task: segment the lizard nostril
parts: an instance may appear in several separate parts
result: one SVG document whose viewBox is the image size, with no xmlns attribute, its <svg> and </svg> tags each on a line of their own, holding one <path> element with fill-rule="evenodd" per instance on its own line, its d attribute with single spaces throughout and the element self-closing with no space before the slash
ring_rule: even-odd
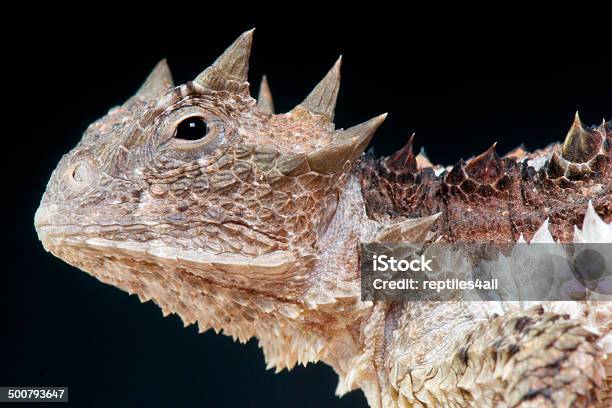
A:
<svg viewBox="0 0 612 408">
<path fill-rule="evenodd" d="M 79 185 L 86 184 L 92 180 L 94 176 L 94 170 L 89 163 L 85 162 L 79 162 L 68 168 L 66 174 L 68 181 L 70 185 Z"/>
<path fill-rule="evenodd" d="M 71 177 L 75 180 L 73 181 L 80 182 L 84 181 L 84 170 L 82 165 L 78 165 L 73 169 Z"/>
</svg>

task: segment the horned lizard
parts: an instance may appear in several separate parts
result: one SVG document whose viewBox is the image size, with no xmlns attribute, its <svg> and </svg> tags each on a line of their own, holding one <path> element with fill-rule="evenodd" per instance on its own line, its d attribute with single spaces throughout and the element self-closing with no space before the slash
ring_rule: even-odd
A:
<svg viewBox="0 0 612 408">
<path fill-rule="evenodd" d="M 135 95 L 89 126 L 77 146 L 62 158 L 51 177 L 34 220 L 42 245 L 59 258 L 145 301 L 153 300 L 165 314 L 177 313 L 187 325 L 196 323 L 202 332 L 212 328 L 244 342 L 255 335 L 270 367 L 279 370 L 320 360 L 332 366 L 339 375 L 338 396 L 360 387 L 372 407 L 565 406 L 587 407 L 610 406 L 611 344 L 609 337 L 611 302 L 569 302 L 532 305 L 522 302 L 373 302 L 360 300 L 358 243 L 378 240 L 413 241 L 428 236 L 447 242 L 585 241 L 612 242 L 612 122 L 586 128 L 577 115 L 565 141 L 531 153 L 519 148 L 500 158 L 494 145 L 482 154 L 448 167 L 432 165 L 424 154 L 414 155 L 411 142 L 392 156 L 378 159 L 362 154 L 385 118 L 384 114 L 347 129 L 336 129 L 333 122 L 340 75 L 340 59 L 303 102 L 289 112 L 275 115 L 270 91 L 264 77 L 257 101 L 249 95 L 247 76 L 253 30 L 243 34 L 210 66 L 189 83 L 175 86 L 165 60 L 158 64 Z"/>
</svg>

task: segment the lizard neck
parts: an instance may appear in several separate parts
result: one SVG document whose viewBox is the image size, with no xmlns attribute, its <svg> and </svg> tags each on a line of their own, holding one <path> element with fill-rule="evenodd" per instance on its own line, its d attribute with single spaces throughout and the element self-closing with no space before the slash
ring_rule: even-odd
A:
<svg viewBox="0 0 612 408">
<path fill-rule="evenodd" d="M 376 306 L 371 302 L 360 300 L 359 242 L 372 242 L 383 224 L 369 218 L 366 212 L 358 171 L 349 172 L 342 184 L 335 212 L 323 234 L 319 238 L 317 244 L 317 261 L 310 275 L 310 285 L 302 300 L 306 314 L 320 314 L 321 333 L 326 345 L 320 359 L 333 367 L 339 376 L 339 381 L 336 393 L 342 395 L 356 388 L 361 388 L 372 405 L 376 406 L 381 394 L 375 360 L 382 361 L 379 356 L 386 306 Z"/>
</svg>

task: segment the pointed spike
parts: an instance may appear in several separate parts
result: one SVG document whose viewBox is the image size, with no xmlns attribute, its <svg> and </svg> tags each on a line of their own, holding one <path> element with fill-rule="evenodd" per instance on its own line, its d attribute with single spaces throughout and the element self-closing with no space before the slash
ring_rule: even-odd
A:
<svg viewBox="0 0 612 408">
<path fill-rule="evenodd" d="M 582 130 L 585 130 L 584 126 L 581 120 L 579 115 L 579 111 L 578 110 L 575 112 L 574 123 L 573 121 L 572 127 L 574 127 L 578 128 Z"/>
<path fill-rule="evenodd" d="M 557 152 L 553 152 L 547 166 L 546 170 L 548 177 L 552 179 L 556 179 L 565 175 L 569 163 L 558 155 Z"/>
<path fill-rule="evenodd" d="M 574 120 L 570 129 L 568 132 L 562 147 L 561 156 L 565 159 L 577 163 L 584 163 L 589 161 L 595 154 L 598 151 L 602 141 L 600 137 L 598 137 L 585 128 L 581 120 L 577 110 Z"/>
<path fill-rule="evenodd" d="M 524 158 L 528 155 L 528 152 L 524 143 L 521 143 L 521 144 L 510 151 L 503 157 L 508 158 L 512 158 L 518 161 L 519 161 Z"/>
<path fill-rule="evenodd" d="M 321 174 L 332 174 L 338 172 L 351 157 L 354 147 L 350 142 L 345 143 L 335 143 L 314 151 L 308 155 L 307 159 L 310 169 Z"/>
<path fill-rule="evenodd" d="M 610 128 L 610 124 L 608 121 L 607 123 L 604 117 L 600 126 L 598 126 L 596 130 L 599 132 L 604 140 L 608 138 L 608 132 Z"/>
<path fill-rule="evenodd" d="M 535 233 L 532 238 L 530 242 L 531 244 L 536 243 L 553 243 L 555 242 L 549 230 L 549 219 L 547 218 L 540 227 Z"/>
<path fill-rule="evenodd" d="M 267 114 L 274 114 L 274 107 L 272 94 L 268 83 L 266 75 L 263 75 L 260 86 L 257 101 L 257 105 L 260 111 Z"/>
<path fill-rule="evenodd" d="M 354 160 L 365 150 L 376 130 L 384 120 L 387 114 L 386 113 L 368 121 L 345 130 L 339 130 L 335 132 L 336 136 L 332 144 L 321 148 L 310 153 L 307 158 L 310 168 L 314 171 L 325 174 L 329 174 L 339 172 L 347 161 Z"/>
<path fill-rule="evenodd" d="M 158 62 L 145 81 L 139 89 L 136 94 L 141 95 L 152 96 L 157 94 L 174 86 L 172 75 L 166 59 L 165 58 Z"/>
<path fill-rule="evenodd" d="M 421 147 L 420 151 L 416 158 L 417 166 L 419 168 L 433 167 L 433 165 L 430 161 L 427 155 L 424 147 Z"/>
<path fill-rule="evenodd" d="M 371 140 L 378 127 L 383 123 L 387 116 L 387 112 L 346 130 L 335 131 L 337 135 L 334 143 L 343 143 L 350 142 L 354 147 L 350 158 L 353 159 L 357 158 L 365 149 Z"/>
<path fill-rule="evenodd" d="M 289 176 L 296 176 L 301 174 L 310 170 L 309 166 L 307 164 L 307 156 L 304 154 L 287 154 L 289 155 L 284 155 L 278 158 L 277 162 L 276 167 L 282 174 Z"/>
<path fill-rule="evenodd" d="M 612 119 L 607 121 L 606 122 L 604 118 L 604 123 L 602 123 L 601 128 L 601 133 L 602 133 L 604 137 L 603 138 L 606 142 L 607 150 L 609 151 L 612 146 Z"/>
<path fill-rule="evenodd" d="M 574 232 L 573 239 L 573 243 L 583 244 L 586 243 L 586 242 L 583 235 L 581 230 L 576 226 L 578 225 L 574 225 Z"/>
<path fill-rule="evenodd" d="M 297 106 L 301 107 L 312 113 L 326 116 L 331 121 L 333 121 L 335 108 L 340 85 L 340 68 L 342 59 L 341 55 L 334 65 L 321 81 L 315 87 L 302 103 Z"/>
<path fill-rule="evenodd" d="M 162 92 L 174 86 L 172 76 L 168 65 L 166 59 L 163 59 L 158 62 L 139 89 L 134 95 L 133 98 L 142 99 L 150 99 L 158 95 Z"/>
<path fill-rule="evenodd" d="M 466 175 L 464 170 L 465 164 L 464 160 L 460 159 L 451 169 L 446 176 L 445 181 L 448 184 L 454 185 L 458 185 L 466 179 Z"/>
<path fill-rule="evenodd" d="M 611 242 L 612 238 L 612 224 L 607 224 L 597 213 L 593 205 L 591 200 L 589 200 L 582 227 L 582 236 L 587 243 L 602 243 Z"/>
<path fill-rule="evenodd" d="M 504 165 L 496 151 L 496 147 L 497 141 L 492 146 L 483 153 L 469 161 L 465 169 L 467 175 L 476 181 L 489 184 L 494 182 L 502 176 L 504 172 Z"/>
<path fill-rule="evenodd" d="M 395 170 L 407 170 L 412 172 L 416 171 L 417 167 L 417 163 L 414 154 L 413 149 L 413 145 L 415 134 L 413 133 L 404 147 L 385 159 L 385 163 L 390 169 Z"/>
<path fill-rule="evenodd" d="M 254 28 L 239 36 L 211 66 L 207 68 L 195 78 L 194 82 L 214 90 L 223 90 L 243 92 L 248 91 L 248 71 Z"/>
<path fill-rule="evenodd" d="M 421 242 L 425 240 L 428 232 L 430 232 L 432 226 L 442 213 L 438 211 L 438 213 L 428 216 L 417 218 L 408 219 L 384 228 L 376 235 L 376 241 L 384 243 L 403 243 L 401 242 L 416 243 Z"/>
<path fill-rule="evenodd" d="M 579 115 L 579 111 L 576 111 L 572 124 L 566 136 L 565 140 L 563 144 L 562 153 L 562 157 L 568 159 L 573 153 L 575 143 L 579 143 L 582 136 L 586 131 L 581 120 Z"/>
</svg>

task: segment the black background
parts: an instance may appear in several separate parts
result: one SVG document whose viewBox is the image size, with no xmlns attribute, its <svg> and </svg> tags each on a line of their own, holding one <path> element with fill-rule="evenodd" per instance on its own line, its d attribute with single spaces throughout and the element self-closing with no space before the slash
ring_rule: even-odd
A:
<svg viewBox="0 0 612 408">
<path fill-rule="evenodd" d="M 5 78 L 5 98 L 2 162 L 3 273 L 1 342 L 0 385 L 69 385 L 72 406 L 365 406 L 365 399 L 359 390 L 339 399 L 333 395 L 337 378 L 329 366 L 317 364 L 276 375 L 264 369 L 263 355 L 253 339 L 245 347 L 211 331 L 199 336 L 194 327 L 184 328 L 176 316 L 165 318 L 153 303 L 140 304 L 137 298 L 103 284 L 46 253 L 36 238 L 32 220 L 47 180 L 61 155 L 73 147 L 88 124 L 131 95 L 159 59 L 167 57 L 177 84 L 192 79 L 223 51 L 241 32 L 256 26 L 250 76 L 254 95 L 262 74 L 267 73 L 278 111 L 287 111 L 301 100 L 332 65 L 339 54 L 343 54 L 342 83 L 336 115 L 337 127 L 348 127 L 386 111 L 390 115 L 372 142 L 377 154 L 389 154 L 402 146 L 413 131 L 417 132 L 416 147 L 425 146 L 431 160 L 447 164 L 480 153 L 496 140 L 501 154 L 524 142 L 531 150 L 563 138 L 577 108 L 589 125 L 612 117 L 612 64 L 605 16 L 555 17 L 554 27 L 543 27 L 551 15 L 531 16 L 526 11 L 504 24 L 499 19 L 507 10 L 490 10 L 482 17 L 443 19 L 438 11 L 426 15 L 411 9 L 400 14 L 377 5 L 358 16 L 346 13 L 334 17 L 322 8 L 305 23 L 296 19 L 314 8 L 289 3 L 269 11 L 269 18 L 237 17 L 234 9 L 197 11 L 177 4 L 158 8 L 151 3 L 147 12 L 128 16 L 120 6 L 106 11 L 101 5 L 60 19 L 37 8 L 19 17 L 21 25 L 4 35 L 5 66 L 13 72 Z"/>
</svg>

